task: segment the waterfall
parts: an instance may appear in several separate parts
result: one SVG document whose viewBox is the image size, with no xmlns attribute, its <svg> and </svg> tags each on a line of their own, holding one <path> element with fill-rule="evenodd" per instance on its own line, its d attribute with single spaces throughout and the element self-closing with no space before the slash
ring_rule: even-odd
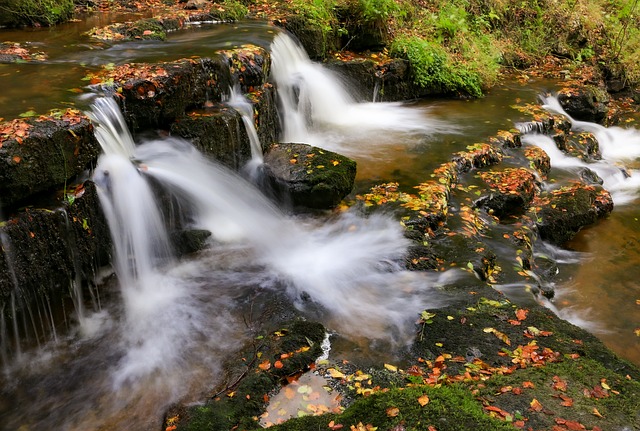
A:
<svg viewBox="0 0 640 431">
<path fill-rule="evenodd" d="M 627 129 L 619 127 L 605 127 L 596 123 L 575 120 L 564 111 L 556 97 L 550 96 L 542 97 L 543 108 L 567 116 L 574 130 L 593 133 L 598 143 L 603 159 L 588 163 L 576 158 L 568 156 L 559 150 L 551 138 L 536 134 L 524 135 L 523 142 L 537 145 L 544 149 L 551 158 L 551 166 L 576 172 L 577 170 L 587 168 L 595 172 L 603 181 L 603 185 L 611 194 L 616 205 L 628 204 L 636 200 L 640 189 L 640 171 L 626 167 L 635 158 L 640 156 L 640 131 L 632 128 Z"/>
<path fill-rule="evenodd" d="M 228 104 L 239 112 L 245 126 L 249 138 L 252 157 L 248 167 L 250 173 L 254 173 L 263 163 L 263 153 L 262 146 L 257 133 L 254 122 L 253 107 L 249 100 L 241 93 L 240 87 L 237 85 L 230 89 L 230 97 Z"/>
<path fill-rule="evenodd" d="M 358 327 L 358 334 L 376 338 L 390 337 L 385 329 L 365 322 L 383 320 L 396 336 L 406 335 L 415 313 L 438 300 L 425 294 L 438 277 L 404 272 L 397 262 L 405 254 L 408 243 L 398 222 L 386 216 L 372 216 L 367 218 L 348 212 L 326 221 L 308 220 L 286 216 L 254 186 L 218 163 L 209 160 L 186 141 L 170 138 L 145 142 L 131 148 L 126 125 L 115 103 L 101 98 L 91 116 L 97 124 L 98 139 L 105 147 L 93 177 L 113 236 L 115 266 L 122 292 L 126 314 L 124 348 L 127 352 L 117 382 L 122 382 L 166 365 L 165 361 L 176 360 L 176 339 L 189 339 L 194 334 L 208 331 L 202 325 L 203 317 L 188 286 L 167 272 L 177 264 L 171 255 L 166 225 L 149 181 L 153 182 L 178 200 L 192 227 L 209 230 L 217 244 L 236 244 L 251 250 L 248 265 L 262 266 L 259 286 L 283 286 L 295 304 L 302 309 L 311 304 L 322 309 L 340 329 L 348 331 Z M 404 286 L 401 292 L 390 296 L 388 287 L 399 281 Z M 170 322 L 165 322 L 164 307 L 178 308 Z M 116 132 L 124 134 L 122 143 L 108 141 L 120 139 Z"/>
<path fill-rule="evenodd" d="M 312 62 L 300 44 L 285 32 L 278 34 L 271 44 L 272 64 L 271 74 L 277 85 L 280 115 L 284 130 L 281 142 L 305 142 L 350 156 L 363 157 L 378 156 L 373 149 L 377 143 L 384 143 L 385 132 L 426 135 L 441 132 L 454 133 L 458 128 L 430 117 L 428 109 L 412 107 L 402 103 L 384 103 L 360 102 L 349 91 L 338 75 L 319 64 Z"/>
</svg>

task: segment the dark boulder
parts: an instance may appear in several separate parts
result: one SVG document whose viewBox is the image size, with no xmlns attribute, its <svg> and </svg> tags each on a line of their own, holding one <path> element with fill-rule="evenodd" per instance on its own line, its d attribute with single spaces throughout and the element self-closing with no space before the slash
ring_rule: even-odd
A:
<svg viewBox="0 0 640 431">
<path fill-rule="evenodd" d="M 595 86 L 585 86 L 578 88 L 564 89 L 558 92 L 558 100 L 565 111 L 571 116 L 577 120 L 596 122 L 600 123 L 605 120 L 608 109 L 607 104 L 609 101 L 609 96 L 605 90 Z"/>
<path fill-rule="evenodd" d="M 327 209 L 335 207 L 343 198 L 351 192 L 354 183 L 356 172 L 356 165 L 355 161 L 333 152 L 304 144 L 294 143 L 275 144 L 266 155 L 267 174 L 270 178 L 277 193 L 289 198 L 291 203 L 295 207 L 302 207 L 314 209 Z"/>
<path fill-rule="evenodd" d="M 551 192 L 545 196 L 542 196 L 534 202 L 534 208 L 536 212 L 537 227 L 541 238 L 557 245 L 562 245 L 572 238 L 579 231 L 584 227 L 593 224 L 599 219 L 608 215 L 613 209 L 613 202 L 610 194 L 605 190 L 595 186 L 578 183 L 573 185 L 560 188 Z"/>
<path fill-rule="evenodd" d="M 88 118 L 74 110 L 68 110 L 58 115 L 26 119 L 18 119 L 0 124 L 0 187 L 1 205 L 6 206 L 13 205 L 35 194 L 63 186 L 69 179 L 82 173 L 97 157 L 101 151 L 98 143 L 93 134 L 93 127 Z"/>
<path fill-rule="evenodd" d="M 190 112 L 188 115 L 178 118 L 171 126 L 171 133 L 189 140 L 202 152 L 215 159 L 231 169 L 238 170 L 250 160 L 251 156 L 250 141 L 241 117 L 237 111 L 228 107 L 221 107 L 217 109 Z"/>
<path fill-rule="evenodd" d="M 503 218 L 510 215 L 519 214 L 523 213 L 529 206 L 534 197 L 536 190 L 536 180 L 534 174 L 524 168 L 507 168 L 502 171 L 490 171 L 480 173 L 480 177 L 489 187 L 489 194 L 482 197 L 476 202 L 477 205 L 486 209 L 492 214 L 499 218 Z"/>
</svg>

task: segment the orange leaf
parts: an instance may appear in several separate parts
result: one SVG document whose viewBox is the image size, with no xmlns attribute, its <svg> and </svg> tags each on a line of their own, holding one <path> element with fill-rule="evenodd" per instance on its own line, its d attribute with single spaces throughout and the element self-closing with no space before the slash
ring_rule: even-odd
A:
<svg viewBox="0 0 640 431">
<path fill-rule="evenodd" d="M 541 404 L 538 400 L 534 398 L 530 403 L 531 409 L 537 412 L 539 412 L 543 410 L 543 406 Z"/>
<path fill-rule="evenodd" d="M 524 389 L 525 388 L 535 388 L 535 384 L 532 382 L 528 381 L 524 381 L 522 385 Z"/>
<path fill-rule="evenodd" d="M 16 163 L 20 163 L 21 159 L 21 157 L 19 156 L 13 156 L 12 160 Z"/>
<path fill-rule="evenodd" d="M 386 413 L 388 417 L 397 417 L 400 411 L 399 410 L 397 407 L 391 407 L 386 409 Z"/>
<path fill-rule="evenodd" d="M 554 384 L 553 385 L 553 389 L 565 392 L 567 389 L 567 383 L 559 377 L 554 375 L 553 380 Z"/>
<path fill-rule="evenodd" d="M 284 368 L 283 367 L 284 365 L 283 364 L 280 360 L 278 360 L 274 363 L 274 367 L 278 369 Z"/>
<path fill-rule="evenodd" d="M 424 406 L 430 402 L 430 400 L 428 396 L 427 395 L 423 395 L 418 398 L 418 403 L 422 406 Z"/>
<path fill-rule="evenodd" d="M 259 364 L 258 367 L 259 368 L 264 371 L 270 369 L 271 365 L 269 361 L 270 360 L 265 360 Z"/>
<path fill-rule="evenodd" d="M 521 321 L 526 319 L 528 312 L 528 310 L 524 309 L 517 309 L 515 313 L 516 314 L 516 318 Z"/>
</svg>

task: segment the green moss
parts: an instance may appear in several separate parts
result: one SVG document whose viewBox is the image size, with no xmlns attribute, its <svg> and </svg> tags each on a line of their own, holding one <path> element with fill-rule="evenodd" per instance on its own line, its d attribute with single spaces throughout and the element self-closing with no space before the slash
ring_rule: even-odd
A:
<svg viewBox="0 0 640 431">
<path fill-rule="evenodd" d="M 437 388 L 422 386 L 393 389 L 383 393 L 379 393 L 357 400 L 340 415 L 330 415 L 293 419 L 282 424 L 271 428 L 275 431 L 305 431 L 315 429 L 327 429 L 327 425 L 331 420 L 336 424 L 342 424 L 344 429 L 354 426 L 370 424 L 380 430 L 402 429 L 423 430 L 428 431 L 430 426 L 442 431 L 492 430 L 497 431 L 514 429 L 510 424 L 491 418 L 484 413 L 479 402 L 475 400 L 468 390 L 456 385 Z M 429 398 L 427 403 L 423 406 L 417 400 L 425 395 Z"/>
<path fill-rule="evenodd" d="M 630 426 L 634 429 L 640 425 L 638 414 L 638 400 L 640 396 L 640 383 L 615 372 L 596 361 L 580 358 L 581 359 L 549 364 L 544 367 L 529 368 L 504 376 L 495 376 L 486 381 L 486 387 L 481 389 L 480 396 L 493 405 L 511 413 L 520 412 L 528 418 L 526 425 L 538 430 L 556 425 L 555 419 L 559 417 L 563 419 L 582 423 L 588 429 L 598 426 L 602 429 L 622 429 Z M 538 412 L 529 408 L 534 398 L 542 405 L 544 410 Z M 521 388 L 522 392 L 516 395 L 506 388 Z M 534 384 L 523 388 L 523 382 L 530 382 Z M 595 415 L 596 410 L 602 417 Z"/>
<path fill-rule="evenodd" d="M 477 97 L 482 96 L 482 83 L 479 74 L 468 68 L 464 64 L 455 61 L 442 46 L 434 42 L 418 37 L 412 36 L 397 39 L 392 43 L 390 53 L 394 56 L 407 59 L 412 69 L 414 83 L 419 86 L 440 93 L 462 93 Z"/>
<path fill-rule="evenodd" d="M 31 25 L 45 25 L 50 26 L 68 20 L 73 15 L 74 5 L 73 0 L 4 0 L 0 5 L 0 25 L 16 26 Z"/>
<path fill-rule="evenodd" d="M 210 14 L 218 19 L 222 21 L 237 21 L 245 18 L 248 12 L 248 8 L 242 2 L 235 0 L 225 0 L 215 7 L 210 10 Z"/>
</svg>

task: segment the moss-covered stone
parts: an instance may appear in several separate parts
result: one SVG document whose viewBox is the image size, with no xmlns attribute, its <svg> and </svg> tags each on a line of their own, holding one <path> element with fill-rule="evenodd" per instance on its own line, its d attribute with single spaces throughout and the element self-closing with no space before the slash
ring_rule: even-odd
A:
<svg viewBox="0 0 640 431">
<path fill-rule="evenodd" d="M 265 162 L 269 170 L 275 189 L 283 193 L 285 200 L 289 198 L 294 207 L 298 206 L 315 209 L 325 209 L 335 207 L 352 189 L 356 173 L 356 165 L 355 161 L 333 152 L 304 144 L 290 143 L 275 144 L 265 156 Z"/>
<path fill-rule="evenodd" d="M 507 168 L 501 171 L 492 171 L 482 172 L 479 174 L 481 178 L 489 187 L 488 194 L 486 194 L 477 201 L 477 205 L 486 209 L 499 218 L 503 218 L 507 216 L 525 212 L 534 197 L 536 190 L 536 178 L 528 169 L 522 168 Z"/>
<path fill-rule="evenodd" d="M 540 197 L 534 204 L 533 211 L 539 233 L 542 238 L 558 245 L 562 245 L 571 238 L 581 229 L 586 226 L 594 223 L 600 218 L 607 216 L 613 209 L 613 202 L 611 196 L 607 191 L 592 185 L 586 185 L 578 183 L 573 185 L 560 188 Z"/>
</svg>

